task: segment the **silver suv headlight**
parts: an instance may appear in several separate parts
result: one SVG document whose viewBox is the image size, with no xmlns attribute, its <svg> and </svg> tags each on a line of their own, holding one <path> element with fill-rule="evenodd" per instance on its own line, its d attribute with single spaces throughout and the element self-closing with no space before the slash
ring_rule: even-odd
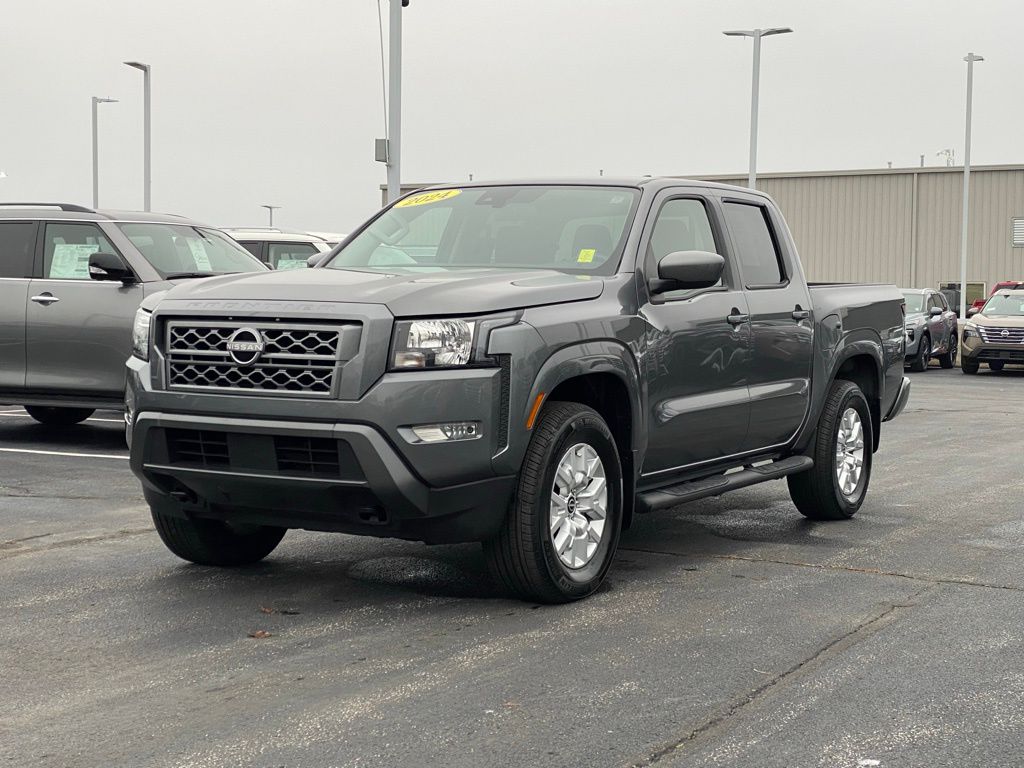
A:
<svg viewBox="0 0 1024 768">
<path fill-rule="evenodd" d="M 150 342 L 152 313 L 139 307 L 135 315 L 132 332 L 132 354 L 142 360 L 148 361 Z"/>
<path fill-rule="evenodd" d="M 966 322 L 963 326 L 963 337 L 967 338 L 971 337 L 980 338 L 980 334 L 978 330 L 978 326 L 974 323 Z"/>
</svg>

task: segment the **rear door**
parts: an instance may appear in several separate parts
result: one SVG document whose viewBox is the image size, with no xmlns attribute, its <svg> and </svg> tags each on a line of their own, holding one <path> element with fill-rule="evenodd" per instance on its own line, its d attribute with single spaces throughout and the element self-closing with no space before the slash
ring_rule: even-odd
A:
<svg viewBox="0 0 1024 768">
<path fill-rule="evenodd" d="M 750 425 L 744 450 L 751 451 L 787 443 L 801 425 L 810 405 L 810 385 L 813 342 L 813 320 L 808 289 L 800 271 L 796 255 L 781 237 L 785 226 L 774 209 L 762 201 L 725 199 L 723 205 L 731 241 L 737 256 L 750 316 L 753 351 L 750 369 Z"/>
<path fill-rule="evenodd" d="M 36 252 L 36 277 L 30 282 L 27 315 L 27 368 L 26 385 L 29 390 L 86 397 L 122 397 L 125 384 L 125 363 L 130 354 L 131 329 L 135 312 L 143 298 L 143 286 L 139 284 L 124 286 L 119 282 L 90 280 L 88 273 L 88 256 L 97 251 L 120 253 L 96 223 L 51 221 L 43 223 L 41 241 Z"/>
<path fill-rule="evenodd" d="M 2 220 L 0 224 L 0 390 L 20 390 L 25 386 L 26 366 L 25 338 L 26 334 L 26 310 L 38 222 Z"/>
</svg>

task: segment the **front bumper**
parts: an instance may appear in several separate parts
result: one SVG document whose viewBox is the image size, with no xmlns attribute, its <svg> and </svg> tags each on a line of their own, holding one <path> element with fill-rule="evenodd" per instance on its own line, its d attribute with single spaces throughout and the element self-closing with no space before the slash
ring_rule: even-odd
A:
<svg viewBox="0 0 1024 768">
<path fill-rule="evenodd" d="M 434 543 L 484 540 L 498 532 L 516 478 L 501 476 L 435 488 L 418 478 L 379 431 L 369 425 L 348 423 L 310 423 L 142 412 L 136 413 L 132 433 L 131 469 L 141 478 L 147 500 L 154 509 L 173 516 L 210 518 L 240 522 L 418 540 Z"/>
<path fill-rule="evenodd" d="M 1007 364 L 1024 364 L 1024 344 L 997 344 L 984 341 L 978 337 L 965 335 L 962 340 L 961 351 L 961 357 L 963 361 L 980 363 L 998 361 Z"/>
</svg>

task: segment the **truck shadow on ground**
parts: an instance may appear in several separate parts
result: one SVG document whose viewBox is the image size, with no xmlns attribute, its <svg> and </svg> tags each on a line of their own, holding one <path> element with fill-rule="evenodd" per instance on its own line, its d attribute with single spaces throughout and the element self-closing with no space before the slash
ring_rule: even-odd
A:
<svg viewBox="0 0 1024 768">
<path fill-rule="evenodd" d="M 106 423 L 99 425 L 87 422 L 69 427 L 55 427 L 39 424 L 28 418 L 4 419 L 0 423 L 0 445 L 12 448 L 30 448 L 72 452 L 86 451 L 107 452 L 126 452 L 127 448 L 123 426 Z"/>
</svg>

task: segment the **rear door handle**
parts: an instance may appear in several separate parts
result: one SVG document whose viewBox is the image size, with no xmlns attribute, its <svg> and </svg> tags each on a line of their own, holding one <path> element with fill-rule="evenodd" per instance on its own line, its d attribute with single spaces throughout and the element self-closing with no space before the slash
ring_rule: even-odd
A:
<svg viewBox="0 0 1024 768">
<path fill-rule="evenodd" d="M 31 301 L 45 306 L 61 301 L 60 299 L 48 293 L 44 293 L 30 298 Z"/>
<path fill-rule="evenodd" d="M 735 314 L 730 314 L 727 318 L 727 322 L 733 326 L 737 326 L 746 323 L 749 319 L 749 314 L 733 313 Z"/>
<path fill-rule="evenodd" d="M 797 309 L 792 312 L 792 319 L 799 320 L 808 319 L 810 315 L 810 310 L 805 310 Z"/>
</svg>

